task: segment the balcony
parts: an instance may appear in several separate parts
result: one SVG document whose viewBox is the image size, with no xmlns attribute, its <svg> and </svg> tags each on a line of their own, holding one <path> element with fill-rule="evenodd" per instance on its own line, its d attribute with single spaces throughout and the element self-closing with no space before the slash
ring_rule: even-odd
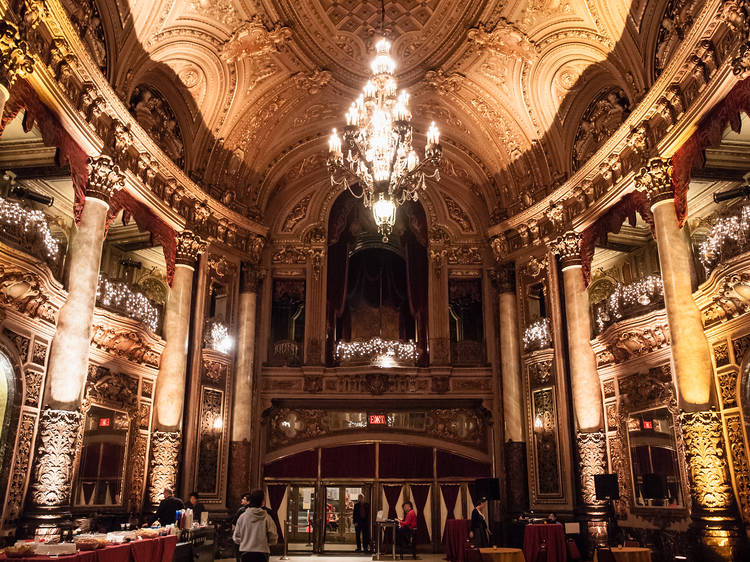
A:
<svg viewBox="0 0 750 562">
<path fill-rule="evenodd" d="M 287 366 L 296 367 L 302 365 L 302 344 L 292 340 L 280 340 L 271 342 L 270 347 L 268 365 L 273 366 Z"/>
<path fill-rule="evenodd" d="M 371 365 L 386 368 L 404 366 L 414 366 L 418 357 L 418 351 L 416 343 L 412 340 L 387 340 L 377 337 L 365 340 L 343 341 L 337 341 L 335 352 L 335 359 L 342 365 Z"/>
<path fill-rule="evenodd" d="M 618 283 L 610 294 L 594 307 L 593 313 L 594 319 L 594 330 L 596 335 L 603 333 L 610 325 L 623 320 L 637 317 L 664 307 L 663 284 L 660 275 L 651 275 L 639 280 L 628 284 Z"/>
<path fill-rule="evenodd" d="M 97 291 L 96 302 L 97 306 L 106 309 L 137 321 L 153 333 L 157 334 L 161 327 L 161 316 L 160 307 L 151 302 L 144 294 L 134 287 L 122 280 L 111 279 L 100 273 Z"/>
<path fill-rule="evenodd" d="M 707 276 L 720 264 L 750 250 L 750 205 L 745 205 L 733 214 L 720 217 L 714 220 L 710 230 L 705 238 L 696 244 L 698 257 L 705 270 Z"/>
<path fill-rule="evenodd" d="M 42 211 L 25 208 L 18 203 L 0 197 L 0 231 L 2 240 L 19 249 L 37 258 L 46 264 L 55 275 L 59 272 L 62 252 L 59 243 L 53 236 L 50 230 L 47 217 Z"/>
</svg>

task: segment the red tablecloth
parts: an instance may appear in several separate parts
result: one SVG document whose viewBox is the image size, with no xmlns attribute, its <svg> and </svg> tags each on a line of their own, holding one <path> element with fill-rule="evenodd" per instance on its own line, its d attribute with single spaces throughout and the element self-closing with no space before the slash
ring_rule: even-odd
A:
<svg viewBox="0 0 750 562">
<path fill-rule="evenodd" d="M 464 519 L 448 519 L 446 523 L 445 533 L 443 538 L 445 546 L 446 559 L 452 562 L 463 562 L 464 558 L 464 548 L 467 537 L 468 539 L 470 528 L 470 520 Z"/>
<path fill-rule="evenodd" d="M 151 539 L 143 539 L 120 545 L 110 546 L 92 551 L 80 551 L 76 554 L 56 557 L 42 556 L 37 556 L 18 559 L 19 562 L 49 562 L 53 559 L 60 562 L 171 562 L 177 543 L 177 536 L 173 535 Z M 0 554 L 0 560 L 8 559 L 4 554 Z"/>
<path fill-rule="evenodd" d="M 567 556 L 564 531 L 562 524 L 531 524 L 526 526 L 524 534 L 524 554 L 527 562 L 535 562 L 537 553 L 543 540 L 547 545 L 547 562 L 566 562 Z"/>
</svg>

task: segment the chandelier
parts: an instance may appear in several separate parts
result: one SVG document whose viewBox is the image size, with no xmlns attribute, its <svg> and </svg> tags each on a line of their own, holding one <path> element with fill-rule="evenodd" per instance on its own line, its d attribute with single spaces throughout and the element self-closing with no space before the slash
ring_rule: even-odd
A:
<svg viewBox="0 0 750 562">
<path fill-rule="evenodd" d="M 362 198 L 364 205 L 372 210 L 375 222 L 385 243 L 395 223 L 397 207 L 410 199 L 416 201 L 420 190 L 426 189 L 426 178 L 434 178 L 439 181 L 439 167 L 442 151 L 439 141 L 439 132 L 433 121 L 426 133 L 425 157 L 422 162 L 412 146 L 413 136 L 409 106 L 409 95 L 404 89 L 397 95 L 397 85 L 394 77 L 395 63 L 390 54 L 391 43 L 382 37 L 376 45 L 377 53 L 371 64 L 372 74 L 362 93 L 352 104 L 346 115 L 346 125 L 343 131 L 343 140 L 334 128 L 329 141 L 329 153 L 328 166 L 333 187 L 344 186 L 357 198 Z M 361 191 L 354 192 L 351 181 L 358 184 Z"/>
</svg>

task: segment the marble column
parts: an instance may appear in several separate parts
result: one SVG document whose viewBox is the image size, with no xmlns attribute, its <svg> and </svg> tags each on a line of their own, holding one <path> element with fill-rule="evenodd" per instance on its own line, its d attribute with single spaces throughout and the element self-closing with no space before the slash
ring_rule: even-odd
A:
<svg viewBox="0 0 750 562">
<path fill-rule="evenodd" d="M 34 62 L 29 53 L 27 43 L 21 40 L 17 28 L 7 20 L 0 20 L 0 116 L 2 116 L 5 105 L 9 98 L 11 89 L 17 78 L 22 78 L 33 71 Z"/>
<path fill-rule="evenodd" d="M 515 280 L 515 269 L 513 264 L 506 264 L 497 270 L 497 274 L 495 278 L 498 291 L 499 311 L 499 339 L 502 387 L 503 412 L 505 431 L 505 467 L 509 513 L 519 513 L 528 509 L 528 483 L 526 467 L 526 446 L 524 432 L 523 387 L 521 375 L 521 367 L 518 310 Z"/>
<path fill-rule="evenodd" d="M 87 378 L 89 351 L 101 256 L 110 197 L 124 186 L 124 176 L 109 156 L 89 158 L 89 175 L 85 201 L 78 226 L 69 251 L 70 272 L 68 282 L 68 296 L 58 315 L 56 329 L 51 345 L 44 395 L 44 408 L 40 416 L 37 443 L 29 495 L 37 527 L 46 527 L 46 532 L 57 534 L 60 525 L 69 515 L 74 464 L 79 442 L 82 414 L 80 407 Z"/>
<path fill-rule="evenodd" d="M 262 272 L 254 265 L 244 261 L 241 270 L 239 305 L 239 322 L 236 371 L 234 383 L 230 449 L 228 499 L 231 507 L 238 507 L 241 494 L 250 488 L 250 467 L 253 411 L 253 378 L 254 368 L 258 290 L 262 277 Z"/>
<path fill-rule="evenodd" d="M 671 177 L 672 165 L 670 159 L 654 158 L 635 175 L 636 188 L 649 197 L 654 218 L 654 228 L 664 289 L 664 299 L 670 333 L 674 377 L 680 406 L 683 411 L 680 420 L 685 445 L 693 508 L 691 531 L 693 535 L 691 560 L 732 560 L 743 543 L 726 456 L 721 417 L 713 408 L 715 397 L 713 390 L 713 369 L 709 346 L 704 331 L 701 313 L 692 296 L 691 270 L 692 254 L 689 241 L 677 221 Z"/>
<path fill-rule="evenodd" d="M 152 436 L 150 473 L 148 495 L 152 504 L 156 504 L 165 487 L 175 488 L 181 440 L 181 427 L 185 396 L 186 376 L 194 269 L 198 255 L 205 249 L 205 242 L 189 229 L 177 235 L 176 269 L 166 308 L 163 332 L 166 345 L 161 355 L 154 398 L 154 432 Z"/>
<path fill-rule="evenodd" d="M 553 248 L 562 269 L 565 310 L 572 402 L 576 426 L 576 450 L 577 454 L 580 510 L 588 519 L 600 519 L 606 516 L 606 502 L 596 500 L 594 475 L 607 473 L 605 434 L 603 430 L 603 402 L 595 355 L 591 343 L 591 328 L 588 295 L 582 273 L 581 250 L 581 234 L 569 230 L 557 239 Z"/>
</svg>

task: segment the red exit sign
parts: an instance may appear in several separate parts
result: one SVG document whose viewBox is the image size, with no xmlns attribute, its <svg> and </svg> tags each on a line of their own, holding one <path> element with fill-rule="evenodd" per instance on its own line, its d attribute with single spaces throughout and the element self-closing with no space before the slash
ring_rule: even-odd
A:
<svg viewBox="0 0 750 562">
<path fill-rule="evenodd" d="M 99 427 L 110 427 L 111 423 L 111 418 L 100 418 L 99 421 Z"/>
<path fill-rule="evenodd" d="M 369 417 L 369 425 L 385 425 L 386 423 L 386 416 L 383 414 L 370 414 Z"/>
</svg>

